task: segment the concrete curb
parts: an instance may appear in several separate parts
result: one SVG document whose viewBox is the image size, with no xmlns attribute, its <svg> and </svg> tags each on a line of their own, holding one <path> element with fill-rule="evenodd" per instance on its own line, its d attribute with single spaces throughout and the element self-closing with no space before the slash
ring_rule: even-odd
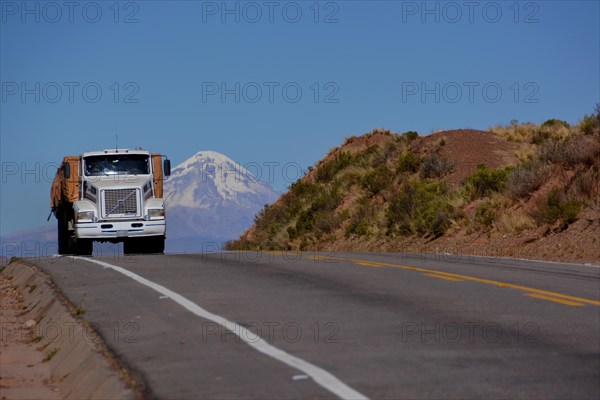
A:
<svg viewBox="0 0 600 400">
<path fill-rule="evenodd" d="M 21 313 L 22 319 L 35 321 L 33 340 L 38 341 L 38 346 L 46 355 L 44 361 L 48 363 L 53 380 L 58 384 L 61 396 L 65 399 L 134 399 L 142 397 L 142 390 L 124 367 L 119 364 L 93 330 L 83 321 L 72 317 L 83 311 L 70 305 L 54 287 L 50 278 L 36 267 L 22 261 L 8 263 L 1 273 L 10 280 L 13 287 L 23 296 L 26 307 Z"/>
</svg>

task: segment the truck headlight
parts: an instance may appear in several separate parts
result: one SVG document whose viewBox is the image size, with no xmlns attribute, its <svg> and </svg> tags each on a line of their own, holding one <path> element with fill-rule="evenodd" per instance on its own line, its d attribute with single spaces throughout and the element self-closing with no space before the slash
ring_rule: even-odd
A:
<svg viewBox="0 0 600 400">
<path fill-rule="evenodd" d="M 78 212 L 76 216 L 76 221 L 90 221 L 90 222 L 94 220 L 94 212 L 92 211 L 84 211 L 82 212 Z"/>
<path fill-rule="evenodd" d="M 148 214 L 149 218 L 158 218 L 163 217 L 165 216 L 165 212 L 164 208 L 160 208 L 162 209 L 150 209 L 148 210 Z"/>
</svg>

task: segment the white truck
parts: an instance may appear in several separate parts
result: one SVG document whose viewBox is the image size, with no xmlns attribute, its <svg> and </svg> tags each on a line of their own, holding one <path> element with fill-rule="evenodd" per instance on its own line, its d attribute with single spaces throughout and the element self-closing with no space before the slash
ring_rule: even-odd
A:
<svg viewBox="0 0 600 400">
<path fill-rule="evenodd" d="M 79 156 L 66 156 L 57 171 L 52 185 L 51 196 L 51 209 L 58 222 L 58 254 L 92 255 L 94 241 L 118 243 L 124 242 L 124 254 L 141 253 L 164 253 L 166 230 L 165 206 L 163 196 L 163 178 L 170 175 L 170 160 L 160 154 L 156 154 L 138 148 L 134 150 L 120 149 L 86 152 Z"/>
</svg>

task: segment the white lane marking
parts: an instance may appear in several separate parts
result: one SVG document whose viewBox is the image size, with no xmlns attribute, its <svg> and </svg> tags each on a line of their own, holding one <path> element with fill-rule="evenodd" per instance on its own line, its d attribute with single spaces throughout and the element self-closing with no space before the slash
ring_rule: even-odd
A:
<svg viewBox="0 0 600 400">
<path fill-rule="evenodd" d="M 204 309 L 181 295 L 128 270 L 96 259 L 74 256 L 71 258 L 87 261 L 116 271 L 168 297 L 189 311 L 202 318 L 212 321 L 225 327 L 250 346 L 261 352 L 291 367 L 299 370 L 312 378 L 319 385 L 344 400 L 369 400 L 366 396 L 353 389 L 327 371 L 308 362 L 292 355 L 271 345 L 250 330 Z"/>
</svg>

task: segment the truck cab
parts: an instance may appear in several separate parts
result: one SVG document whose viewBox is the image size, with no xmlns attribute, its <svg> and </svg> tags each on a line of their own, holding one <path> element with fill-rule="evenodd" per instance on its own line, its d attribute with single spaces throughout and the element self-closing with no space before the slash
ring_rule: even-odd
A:
<svg viewBox="0 0 600 400">
<path fill-rule="evenodd" d="M 134 150 L 126 149 L 116 149 L 87 152 L 77 157 L 65 157 L 54 179 L 51 196 L 51 208 L 58 221 L 58 234 L 59 254 L 68 254 L 91 255 L 94 241 L 124 243 L 125 254 L 138 253 L 163 253 L 166 235 L 166 219 L 163 194 L 163 177 L 170 176 L 170 161 L 162 156 L 138 148 Z"/>
</svg>

